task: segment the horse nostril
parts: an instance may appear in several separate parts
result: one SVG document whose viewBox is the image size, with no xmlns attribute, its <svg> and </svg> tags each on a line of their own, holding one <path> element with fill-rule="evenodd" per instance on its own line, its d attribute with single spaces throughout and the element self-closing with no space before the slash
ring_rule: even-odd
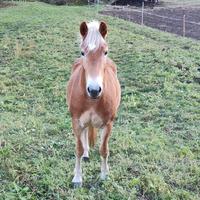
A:
<svg viewBox="0 0 200 200">
<path fill-rule="evenodd" d="M 88 87 L 87 89 L 89 94 L 92 98 L 97 98 L 98 97 L 100 92 L 101 92 L 101 87 L 93 89 L 93 88 Z"/>
<path fill-rule="evenodd" d="M 90 94 L 90 88 L 88 87 L 87 89 Z"/>
</svg>

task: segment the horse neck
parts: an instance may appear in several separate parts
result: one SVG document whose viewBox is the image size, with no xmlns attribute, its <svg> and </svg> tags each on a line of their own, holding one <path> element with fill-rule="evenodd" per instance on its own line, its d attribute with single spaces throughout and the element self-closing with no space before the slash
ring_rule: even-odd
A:
<svg viewBox="0 0 200 200">
<path fill-rule="evenodd" d="M 86 82 L 85 73 L 83 66 L 81 65 L 79 69 L 78 78 L 79 82 L 78 80 L 78 85 L 75 85 L 75 87 L 78 87 L 81 91 L 85 91 L 86 86 Z"/>
</svg>

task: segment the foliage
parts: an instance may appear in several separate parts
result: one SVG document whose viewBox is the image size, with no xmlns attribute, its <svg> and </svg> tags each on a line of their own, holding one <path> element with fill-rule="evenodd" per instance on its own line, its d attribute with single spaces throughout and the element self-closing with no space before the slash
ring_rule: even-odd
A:
<svg viewBox="0 0 200 200">
<path fill-rule="evenodd" d="M 71 5 L 87 5 L 88 3 L 88 1 L 86 0 L 40 0 L 43 2 L 51 4 L 60 5 L 70 4 Z"/>
<path fill-rule="evenodd" d="M 67 2 L 67 0 L 40 0 L 43 2 L 51 4 L 60 5 L 65 5 Z"/>
<path fill-rule="evenodd" d="M 110 17 L 97 15 L 98 7 L 88 7 L 68 6 L 58 7 L 37 2 L 33 3 L 19 3 L 16 7 L 1 9 L 0 15 L 0 110 L 1 114 L 0 121 L 0 199 L 124 199 L 200 199 L 200 129 L 199 125 L 200 117 L 200 85 L 195 81 L 200 75 L 197 69 L 200 67 L 200 43 L 197 41 L 179 37 Z M 109 55 L 118 65 L 118 74 L 122 88 L 122 101 L 110 142 L 110 178 L 104 182 L 99 181 L 100 165 L 100 160 L 98 152 L 98 145 L 90 151 L 90 163 L 83 163 L 84 183 L 83 188 L 74 190 L 71 186 L 75 159 L 74 152 L 75 141 L 71 132 L 71 121 L 65 101 L 65 88 L 71 69 L 71 64 L 80 54 L 78 37 L 79 25 L 81 21 L 95 19 L 107 21 L 109 25 L 108 41 L 110 46 Z"/>
</svg>

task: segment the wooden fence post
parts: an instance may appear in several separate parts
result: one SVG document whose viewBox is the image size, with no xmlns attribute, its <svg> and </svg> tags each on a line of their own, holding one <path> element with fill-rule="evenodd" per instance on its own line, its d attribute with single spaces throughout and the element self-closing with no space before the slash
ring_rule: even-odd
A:
<svg viewBox="0 0 200 200">
<path fill-rule="evenodd" d="M 185 13 L 183 16 L 183 37 L 185 37 L 186 28 L 185 23 Z"/>
<path fill-rule="evenodd" d="M 142 12 L 141 25 L 145 24 L 144 23 L 144 0 L 142 3 Z"/>
</svg>

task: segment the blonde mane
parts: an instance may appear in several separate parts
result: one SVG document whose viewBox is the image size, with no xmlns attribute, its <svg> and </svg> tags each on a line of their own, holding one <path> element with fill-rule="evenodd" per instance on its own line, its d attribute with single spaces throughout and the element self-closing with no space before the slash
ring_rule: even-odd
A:
<svg viewBox="0 0 200 200">
<path fill-rule="evenodd" d="M 86 36 L 83 40 L 82 38 L 81 47 L 81 48 L 87 51 L 88 52 L 93 51 L 97 51 L 95 50 L 99 49 L 102 44 L 105 44 L 105 40 L 104 39 L 100 33 L 99 31 L 99 27 L 100 23 L 97 21 L 93 21 L 88 23 L 87 22 L 88 31 Z"/>
</svg>

